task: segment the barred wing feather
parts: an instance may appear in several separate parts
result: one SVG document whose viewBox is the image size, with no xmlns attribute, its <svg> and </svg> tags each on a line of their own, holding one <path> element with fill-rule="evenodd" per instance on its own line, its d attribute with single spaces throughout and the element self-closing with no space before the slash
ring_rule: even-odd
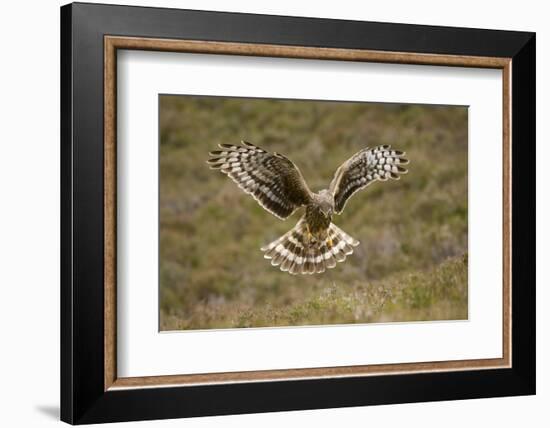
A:
<svg viewBox="0 0 550 428">
<path fill-rule="evenodd" d="M 220 150 L 210 152 L 211 158 L 207 161 L 212 169 L 219 169 L 223 173 L 229 176 L 242 190 L 251 195 L 266 210 L 281 219 L 286 219 L 299 207 L 307 204 L 311 199 L 311 193 L 301 173 L 294 163 L 284 156 L 277 153 L 270 153 L 248 142 L 242 141 L 240 146 L 229 144 L 219 144 Z"/>
<path fill-rule="evenodd" d="M 388 145 L 385 145 L 372 148 L 366 148 L 356 153 L 339 167 L 330 185 L 330 190 L 334 196 L 335 208 L 335 212 L 340 214 L 351 196 L 375 181 L 385 181 L 389 179 L 399 180 L 401 174 L 407 173 L 407 170 L 401 166 L 409 163 L 409 161 L 403 157 L 406 153 L 400 151 L 394 150 Z"/>
</svg>

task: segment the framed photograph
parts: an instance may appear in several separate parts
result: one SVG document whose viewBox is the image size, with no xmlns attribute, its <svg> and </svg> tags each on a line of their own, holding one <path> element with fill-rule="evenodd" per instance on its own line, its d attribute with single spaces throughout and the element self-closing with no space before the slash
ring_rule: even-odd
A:
<svg viewBox="0 0 550 428">
<path fill-rule="evenodd" d="M 75 424 L 535 394 L 535 37 L 533 33 L 76 3 L 61 7 L 61 192 L 62 196 L 61 333 L 61 418 Z"/>
</svg>

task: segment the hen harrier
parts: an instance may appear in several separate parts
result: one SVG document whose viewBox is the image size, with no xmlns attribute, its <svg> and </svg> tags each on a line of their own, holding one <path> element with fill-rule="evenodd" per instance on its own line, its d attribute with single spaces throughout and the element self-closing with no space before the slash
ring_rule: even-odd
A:
<svg viewBox="0 0 550 428">
<path fill-rule="evenodd" d="M 388 145 L 362 149 L 345 162 L 338 168 L 328 189 L 315 193 L 310 190 L 297 166 L 282 154 L 268 152 L 248 142 L 242 141 L 242 145 L 220 144 L 220 150 L 210 152 L 211 158 L 207 161 L 212 169 L 220 169 L 222 173 L 227 174 L 242 190 L 251 195 L 265 209 L 282 220 L 286 219 L 300 207 L 305 206 L 305 212 L 293 229 L 261 249 L 265 253 L 264 257 L 271 260 L 271 264 L 292 274 L 306 274 L 321 273 L 345 260 L 359 242 L 332 223 L 332 214 L 341 214 L 348 200 L 353 194 L 374 182 L 400 178 L 407 170 L 400 166 L 409 162 L 404 156 L 404 152 L 394 150 Z"/>
</svg>

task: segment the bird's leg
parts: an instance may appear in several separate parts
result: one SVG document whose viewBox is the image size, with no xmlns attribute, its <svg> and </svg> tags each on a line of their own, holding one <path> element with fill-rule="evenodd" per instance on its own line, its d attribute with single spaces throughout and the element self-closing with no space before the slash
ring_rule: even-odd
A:
<svg viewBox="0 0 550 428">
<path fill-rule="evenodd" d="M 333 247 L 333 243 L 332 238 L 330 235 L 330 231 L 327 235 L 327 239 L 326 240 L 328 248 L 331 249 Z"/>
<path fill-rule="evenodd" d="M 312 238 L 312 236 L 309 226 L 310 225 L 306 223 L 307 236 L 308 242 L 308 243 L 311 242 Z"/>
</svg>

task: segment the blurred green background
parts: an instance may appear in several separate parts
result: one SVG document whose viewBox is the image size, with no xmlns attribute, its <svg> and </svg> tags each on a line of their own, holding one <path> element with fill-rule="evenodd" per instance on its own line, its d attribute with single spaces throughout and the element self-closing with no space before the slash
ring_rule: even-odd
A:
<svg viewBox="0 0 550 428">
<path fill-rule="evenodd" d="M 160 101 L 160 329 L 166 330 L 459 319 L 467 319 L 467 182 L 468 116 L 466 107 L 257 99 L 161 95 Z M 284 153 L 297 164 L 313 192 L 327 187 L 339 165 L 362 147 L 388 144 L 407 153 L 409 173 L 400 180 L 375 183 L 352 197 L 341 216 L 335 216 L 333 222 L 362 243 L 345 262 L 322 274 L 293 276 L 272 267 L 259 248 L 292 228 L 302 214 L 301 210 L 283 222 L 264 210 L 225 175 L 209 169 L 205 162 L 218 143 L 239 143 L 243 138 L 267 150 Z"/>
</svg>

